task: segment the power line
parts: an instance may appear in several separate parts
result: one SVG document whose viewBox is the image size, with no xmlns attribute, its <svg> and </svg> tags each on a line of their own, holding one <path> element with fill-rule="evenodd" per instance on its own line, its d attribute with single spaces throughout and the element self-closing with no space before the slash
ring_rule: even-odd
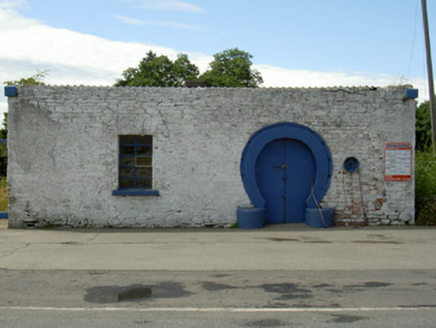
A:
<svg viewBox="0 0 436 328">
<path fill-rule="evenodd" d="M 412 44 L 409 62 L 409 68 L 408 66 L 407 76 L 410 77 L 410 73 L 412 65 L 414 49 L 415 47 L 416 36 L 417 26 L 418 8 L 418 6 L 419 0 L 416 0 L 415 13 L 415 17 L 414 28 Z"/>
</svg>

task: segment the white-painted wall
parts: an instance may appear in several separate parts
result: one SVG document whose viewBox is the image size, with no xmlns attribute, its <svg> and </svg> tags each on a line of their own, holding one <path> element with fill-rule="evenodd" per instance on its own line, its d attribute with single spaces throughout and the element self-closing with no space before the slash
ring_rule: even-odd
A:
<svg viewBox="0 0 436 328">
<path fill-rule="evenodd" d="M 237 207 L 250 203 L 241 182 L 239 167 L 242 151 L 250 137 L 259 129 L 278 122 L 294 122 L 310 127 L 325 139 L 333 158 L 333 177 L 323 205 L 334 207 L 338 224 L 362 224 L 367 217 L 369 224 L 402 224 L 414 222 L 414 180 L 406 182 L 384 182 L 384 143 L 389 142 L 411 142 L 414 146 L 415 130 L 414 100 L 405 100 L 406 87 L 384 88 L 276 89 L 186 88 L 140 88 L 33 86 L 18 88 L 18 97 L 9 97 L 9 162 L 8 171 L 10 204 L 9 225 L 14 228 L 25 227 L 28 221 L 37 222 L 37 226 L 64 225 L 79 227 L 167 227 L 228 226 L 235 222 Z M 127 197 L 113 196 L 112 191 L 118 188 L 118 136 L 127 134 L 154 135 L 154 188 L 161 194 L 157 197 Z M 343 173 L 342 164 L 347 156 L 356 156 L 362 165 L 358 174 Z"/>
</svg>

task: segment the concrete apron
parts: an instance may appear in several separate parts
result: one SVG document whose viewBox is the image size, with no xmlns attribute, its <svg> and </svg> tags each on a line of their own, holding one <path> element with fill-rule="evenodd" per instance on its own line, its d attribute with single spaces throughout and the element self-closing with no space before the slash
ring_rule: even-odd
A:
<svg viewBox="0 0 436 328">
<path fill-rule="evenodd" d="M 134 230 L 14 230 L 0 229 L 0 268 L 8 269 L 63 270 L 185 270 L 189 271 L 236 270 L 367 270 L 436 269 L 436 241 L 434 228 L 399 227 L 395 228 L 388 227 L 351 229 L 346 228 L 314 229 L 291 225 L 282 225 L 256 230 L 208 229 Z"/>
</svg>

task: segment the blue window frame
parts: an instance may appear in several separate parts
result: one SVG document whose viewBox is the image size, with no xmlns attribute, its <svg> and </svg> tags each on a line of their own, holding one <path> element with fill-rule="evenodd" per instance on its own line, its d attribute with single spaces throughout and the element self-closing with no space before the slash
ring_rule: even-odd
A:
<svg viewBox="0 0 436 328">
<path fill-rule="evenodd" d="M 127 136 L 119 136 L 119 190 L 128 189 L 136 189 L 151 190 L 153 183 L 153 137 L 150 135 L 141 136 L 137 135 L 129 135 Z"/>
<path fill-rule="evenodd" d="M 159 192 L 152 189 L 153 185 L 153 137 L 150 135 L 126 135 L 122 136 L 119 136 L 119 162 L 118 167 L 119 171 L 118 178 L 118 189 L 111 192 L 113 196 L 159 196 Z"/>
</svg>

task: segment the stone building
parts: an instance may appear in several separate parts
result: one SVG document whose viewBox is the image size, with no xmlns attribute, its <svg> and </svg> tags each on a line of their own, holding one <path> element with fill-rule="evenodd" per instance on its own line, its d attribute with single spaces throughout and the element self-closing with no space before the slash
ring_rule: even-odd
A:
<svg viewBox="0 0 436 328">
<path fill-rule="evenodd" d="M 140 88 L 65 86 L 31 86 L 26 87 L 7 87 L 9 106 L 8 144 L 9 148 L 8 180 L 9 184 L 9 227 L 14 228 L 56 226 L 87 227 L 131 227 L 136 228 L 173 227 L 229 226 L 236 222 L 236 213 L 239 206 L 265 207 L 266 224 L 305 222 L 305 208 L 333 207 L 336 225 L 414 224 L 414 190 L 415 90 L 407 86 L 386 88 L 367 87 L 355 88 L 274 89 L 192 88 Z"/>
</svg>

